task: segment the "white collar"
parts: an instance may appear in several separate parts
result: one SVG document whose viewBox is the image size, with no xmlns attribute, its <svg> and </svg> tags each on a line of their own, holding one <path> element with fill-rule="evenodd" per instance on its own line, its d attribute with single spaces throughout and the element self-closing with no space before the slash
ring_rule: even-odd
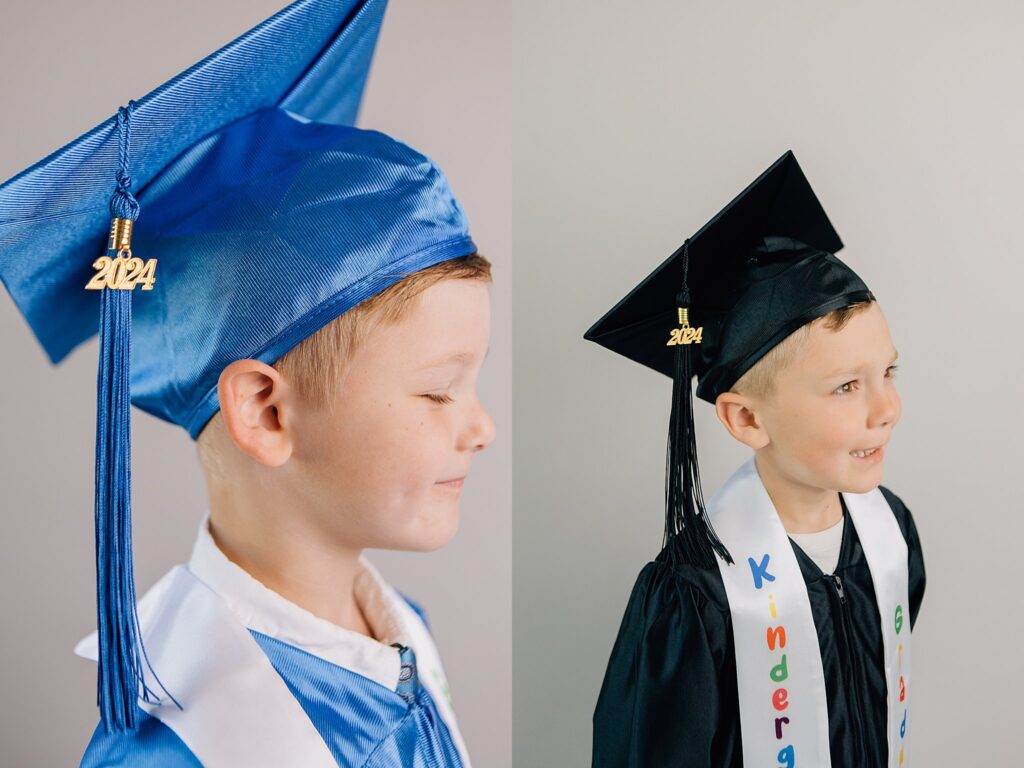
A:
<svg viewBox="0 0 1024 768">
<path fill-rule="evenodd" d="M 354 584 L 355 599 L 379 641 L 320 618 L 268 588 L 232 561 L 218 548 L 209 531 L 209 512 L 202 517 L 188 567 L 191 572 L 221 597 L 244 626 L 298 648 L 374 681 L 392 690 L 396 690 L 400 668 L 399 651 L 389 643 L 409 644 L 409 639 L 393 601 L 402 599 L 362 555 Z"/>
</svg>

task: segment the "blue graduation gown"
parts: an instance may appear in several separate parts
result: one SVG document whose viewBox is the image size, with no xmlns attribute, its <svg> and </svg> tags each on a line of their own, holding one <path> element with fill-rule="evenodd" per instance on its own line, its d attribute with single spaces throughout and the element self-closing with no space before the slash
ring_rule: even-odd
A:
<svg viewBox="0 0 1024 768">
<path fill-rule="evenodd" d="M 426 688 L 417 683 L 415 697 L 408 702 L 398 693 L 351 671 L 260 633 L 250 631 L 304 710 L 329 749 L 338 766 L 428 768 L 441 767 L 464 768 L 449 731 Z M 141 726 L 136 734 L 106 734 L 102 723 L 97 726 L 81 764 L 81 768 L 113 768 L 117 766 L 137 766 L 141 768 L 194 768 L 203 764 L 169 727 L 140 709 Z"/>
<path fill-rule="evenodd" d="M 389 639 L 380 643 L 317 618 L 260 584 L 221 553 L 209 535 L 204 517 L 190 563 L 173 567 L 139 602 L 140 624 L 153 674 L 147 673 L 147 686 L 161 695 L 160 701 L 139 701 L 140 728 L 132 734 L 108 734 L 99 724 L 83 756 L 81 767 L 138 766 L 228 768 L 270 766 L 397 768 L 471 768 L 448 695 L 446 678 L 421 608 L 388 585 L 364 559 L 356 583 L 356 597 L 376 636 Z M 81 656 L 97 658 L 95 632 L 75 649 Z"/>
</svg>

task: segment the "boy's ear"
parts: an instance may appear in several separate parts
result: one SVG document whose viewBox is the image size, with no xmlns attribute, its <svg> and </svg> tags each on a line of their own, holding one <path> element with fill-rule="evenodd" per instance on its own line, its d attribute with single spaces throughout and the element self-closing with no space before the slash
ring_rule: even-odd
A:
<svg viewBox="0 0 1024 768">
<path fill-rule="evenodd" d="M 280 466 L 290 458 L 293 448 L 290 430 L 286 429 L 289 414 L 285 406 L 290 407 L 289 386 L 278 370 L 257 360 L 245 359 L 233 362 L 222 371 L 218 383 L 218 396 L 224 424 L 234 443 L 244 452 L 262 464 L 271 467 Z"/>
<path fill-rule="evenodd" d="M 754 403 L 749 397 L 733 392 L 722 392 L 716 399 L 715 405 L 717 416 L 732 436 L 752 449 L 757 450 L 771 442 L 769 436 L 754 407 Z"/>
</svg>

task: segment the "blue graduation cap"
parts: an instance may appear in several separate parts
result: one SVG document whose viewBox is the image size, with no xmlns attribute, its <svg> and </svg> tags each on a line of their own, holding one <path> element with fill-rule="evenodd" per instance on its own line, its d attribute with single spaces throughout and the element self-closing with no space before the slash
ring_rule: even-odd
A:
<svg viewBox="0 0 1024 768">
<path fill-rule="evenodd" d="M 194 439 L 218 409 L 217 382 L 221 370 L 234 359 L 251 358 L 270 363 L 336 317 L 412 272 L 477 251 L 463 213 L 442 172 L 430 159 L 381 133 L 353 128 L 387 0 L 299 0 L 51 155 L 0 186 L 0 277 L 51 361 L 57 364 L 82 342 L 100 332 L 95 500 L 100 658 L 98 700 L 106 730 L 134 730 L 137 699 L 157 696 L 144 682 L 145 655 L 138 629 L 131 551 L 129 403 L 186 429 Z"/>
</svg>

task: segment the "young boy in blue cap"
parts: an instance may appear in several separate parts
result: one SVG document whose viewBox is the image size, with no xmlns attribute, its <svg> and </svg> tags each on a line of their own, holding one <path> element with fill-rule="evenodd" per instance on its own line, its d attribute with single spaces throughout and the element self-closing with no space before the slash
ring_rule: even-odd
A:
<svg viewBox="0 0 1024 768">
<path fill-rule="evenodd" d="M 863 768 L 907 765 L 911 675 L 910 630 L 916 619 L 926 584 L 923 558 L 913 516 L 897 495 L 881 485 L 883 456 L 901 412 L 895 384 L 896 350 L 877 300 L 860 278 L 834 254 L 843 247 L 791 152 L 787 152 L 586 333 L 588 338 L 674 378 L 669 438 L 664 549 L 637 578 L 609 663 L 594 715 L 593 766 L 718 768 L 759 765 Z M 727 432 L 755 452 L 704 505 L 693 428 L 691 378 L 696 375 L 698 397 L 712 404 Z"/>
<path fill-rule="evenodd" d="M 98 662 L 100 722 L 82 760 L 82 766 L 469 766 L 437 651 L 419 607 L 399 595 L 361 555 L 366 547 L 427 550 L 442 546 L 456 532 L 459 494 L 473 455 L 492 441 L 494 428 L 475 391 L 488 340 L 490 268 L 469 235 L 467 222 L 440 169 L 420 153 L 382 134 L 352 128 L 385 6 L 383 0 L 299 1 L 0 187 L 0 276 L 53 363 L 99 330 L 96 496 L 98 630 L 75 649 Z M 136 603 L 131 555 L 129 404 L 183 427 L 197 440 L 211 500 L 188 564 L 175 567 Z M 108 231 L 106 253 L 95 256 Z"/>
</svg>

